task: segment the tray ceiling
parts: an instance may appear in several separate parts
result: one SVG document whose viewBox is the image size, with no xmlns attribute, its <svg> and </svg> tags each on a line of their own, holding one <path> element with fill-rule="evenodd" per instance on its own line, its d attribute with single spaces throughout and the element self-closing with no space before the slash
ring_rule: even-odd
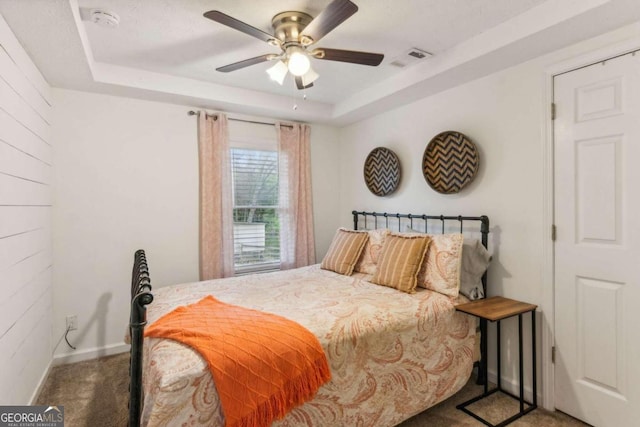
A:
<svg viewBox="0 0 640 427">
<path fill-rule="evenodd" d="M 271 18 L 281 11 L 296 10 L 316 16 L 330 1 L 275 0 L 258 2 L 250 0 L 101 0 L 0 0 L 0 12 L 52 86 L 109 93 L 272 117 L 344 124 L 515 64 L 574 42 L 640 19 L 640 11 L 631 0 L 403 0 L 386 1 L 354 0 L 360 10 L 322 39 L 316 46 L 383 53 L 386 59 L 378 67 L 314 60 L 313 67 L 321 75 L 313 87 L 302 92 L 296 89 L 290 76 L 282 87 L 269 80 L 265 71 L 271 64 L 263 63 L 230 73 L 216 72 L 216 67 L 279 50 L 258 40 L 202 17 L 207 10 L 218 10 L 271 34 Z M 108 30 L 89 21 L 89 11 L 96 7 L 113 11 L 120 16 L 120 27 Z M 390 63 L 411 48 L 420 48 L 435 55 L 409 67 L 397 68 Z M 558 37 L 564 25 L 571 32 Z M 292 104 L 300 105 L 294 112 Z"/>
</svg>

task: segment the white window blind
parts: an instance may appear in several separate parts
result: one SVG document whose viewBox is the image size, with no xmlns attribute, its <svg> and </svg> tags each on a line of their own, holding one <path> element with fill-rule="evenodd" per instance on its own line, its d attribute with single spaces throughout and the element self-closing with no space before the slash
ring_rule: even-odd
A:
<svg viewBox="0 0 640 427">
<path fill-rule="evenodd" d="M 234 240 L 234 262 L 236 272 L 240 274 L 244 273 L 277 269 L 280 263 L 280 234 L 278 212 L 279 208 L 278 155 L 276 151 L 241 148 L 232 148 L 231 153 L 233 182 L 234 218 L 233 236 Z"/>
</svg>

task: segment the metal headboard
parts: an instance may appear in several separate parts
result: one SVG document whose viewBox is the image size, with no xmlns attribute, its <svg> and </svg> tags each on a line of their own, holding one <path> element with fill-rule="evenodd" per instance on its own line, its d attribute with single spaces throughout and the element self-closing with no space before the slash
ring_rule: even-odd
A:
<svg viewBox="0 0 640 427">
<path fill-rule="evenodd" d="M 458 227 L 452 228 L 454 221 L 459 222 L 459 233 L 465 232 L 465 223 L 480 224 L 479 231 L 481 234 L 481 241 L 484 247 L 488 249 L 488 237 L 490 226 L 489 218 L 485 215 L 479 216 L 459 216 L 387 213 L 356 211 L 352 211 L 354 229 L 358 229 L 360 222 L 360 218 L 365 229 L 389 228 L 397 223 L 397 232 L 407 231 L 402 229 L 403 225 L 408 226 L 414 230 L 414 222 L 419 225 L 424 224 L 424 233 L 434 229 L 434 223 L 439 233 L 458 231 Z M 477 384 L 483 384 L 486 380 L 483 376 L 485 371 L 482 365 L 487 359 L 487 326 L 485 320 L 481 320 L 480 324 L 481 330 L 481 359 L 479 364 Z M 484 295 L 487 296 L 487 271 L 482 276 L 482 283 Z M 369 223 L 366 219 L 370 216 Z"/>
<path fill-rule="evenodd" d="M 414 222 L 424 224 L 424 231 L 428 232 L 430 224 L 433 230 L 433 222 L 440 225 L 439 232 L 443 235 L 447 229 L 447 222 L 455 221 L 459 221 L 459 232 L 463 234 L 465 222 L 480 223 L 481 242 L 485 248 L 488 248 L 489 219 L 486 215 L 478 216 L 457 216 L 413 214 L 387 213 L 356 211 L 352 211 L 354 227 L 357 231 L 360 222 L 359 217 L 362 217 L 364 228 L 368 229 L 367 217 L 372 217 L 373 229 L 382 227 L 386 228 L 390 228 L 390 219 L 395 219 L 397 223 L 398 232 L 403 232 L 402 225 L 407 225 L 413 229 L 414 227 Z M 486 295 L 487 277 L 486 271 L 482 278 L 484 295 Z M 385 223 L 380 226 L 379 223 Z"/>
<path fill-rule="evenodd" d="M 130 370 L 129 427 L 138 427 L 140 424 L 140 420 L 142 405 L 142 371 L 143 349 L 143 340 L 144 328 L 147 322 L 146 317 L 146 305 L 150 304 L 153 300 L 153 296 L 151 290 L 149 271 L 144 250 L 139 250 L 135 252 L 133 269 L 132 273 L 131 294 L 130 333 L 131 340 L 130 361 Z"/>
</svg>

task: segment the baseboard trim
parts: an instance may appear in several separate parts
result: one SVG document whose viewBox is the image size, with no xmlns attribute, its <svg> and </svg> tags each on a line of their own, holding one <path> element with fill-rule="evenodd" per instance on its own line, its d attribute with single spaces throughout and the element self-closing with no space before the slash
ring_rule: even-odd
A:
<svg viewBox="0 0 640 427">
<path fill-rule="evenodd" d="M 511 378 L 508 378 L 503 375 L 501 378 L 501 385 L 503 389 L 517 396 L 519 395 L 519 381 Z M 531 402 L 533 394 L 531 386 L 525 386 L 524 389 L 525 400 Z M 489 382 L 493 384 L 497 384 L 497 378 L 496 371 L 488 369 L 488 374 Z M 542 406 L 543 399 L 542 395 L 542 391 L 540 386 L 538 383 L 537 398 L 538 406 Z"/>
<path fill-rule="evenodd" d="M 57 366 L 72 363 L 95 359 L 101 357 L 119 354 L 129 352 L 130 344 L 120 343 L 97 348 L 88 349 L 71 353 L 67 353 L 55 355 L 52 362 L 53 366 Z"/>
<path fill-rule="evenodd" d="M 53 360 L 51 360 L 44 371 L 29 401 L 29 405 L 34 405 L 36 400 L 38 397 L 50 373 L 51 369 L 53 365 Z"/>
</svg>

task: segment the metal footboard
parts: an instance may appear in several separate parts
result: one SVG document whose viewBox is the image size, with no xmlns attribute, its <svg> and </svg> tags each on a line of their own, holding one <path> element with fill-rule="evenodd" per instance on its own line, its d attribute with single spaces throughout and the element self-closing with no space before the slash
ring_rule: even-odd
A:
<svg viewBox="0 0 640 427">
<path fill-rule="evenodd" d="M 140 423 L 142 404 L 142 378 L 143 340 L 144 328 L 146 324 L 146 306 L 153 301 L 148 266 L 144 250 L 135 251 L 131 288 L 130 336 L 131 340 L 130 359 L 130 382 L 129 389 L 130 393 L 129 406 L 129 427 L 138 427 Z"/>
</svg>

